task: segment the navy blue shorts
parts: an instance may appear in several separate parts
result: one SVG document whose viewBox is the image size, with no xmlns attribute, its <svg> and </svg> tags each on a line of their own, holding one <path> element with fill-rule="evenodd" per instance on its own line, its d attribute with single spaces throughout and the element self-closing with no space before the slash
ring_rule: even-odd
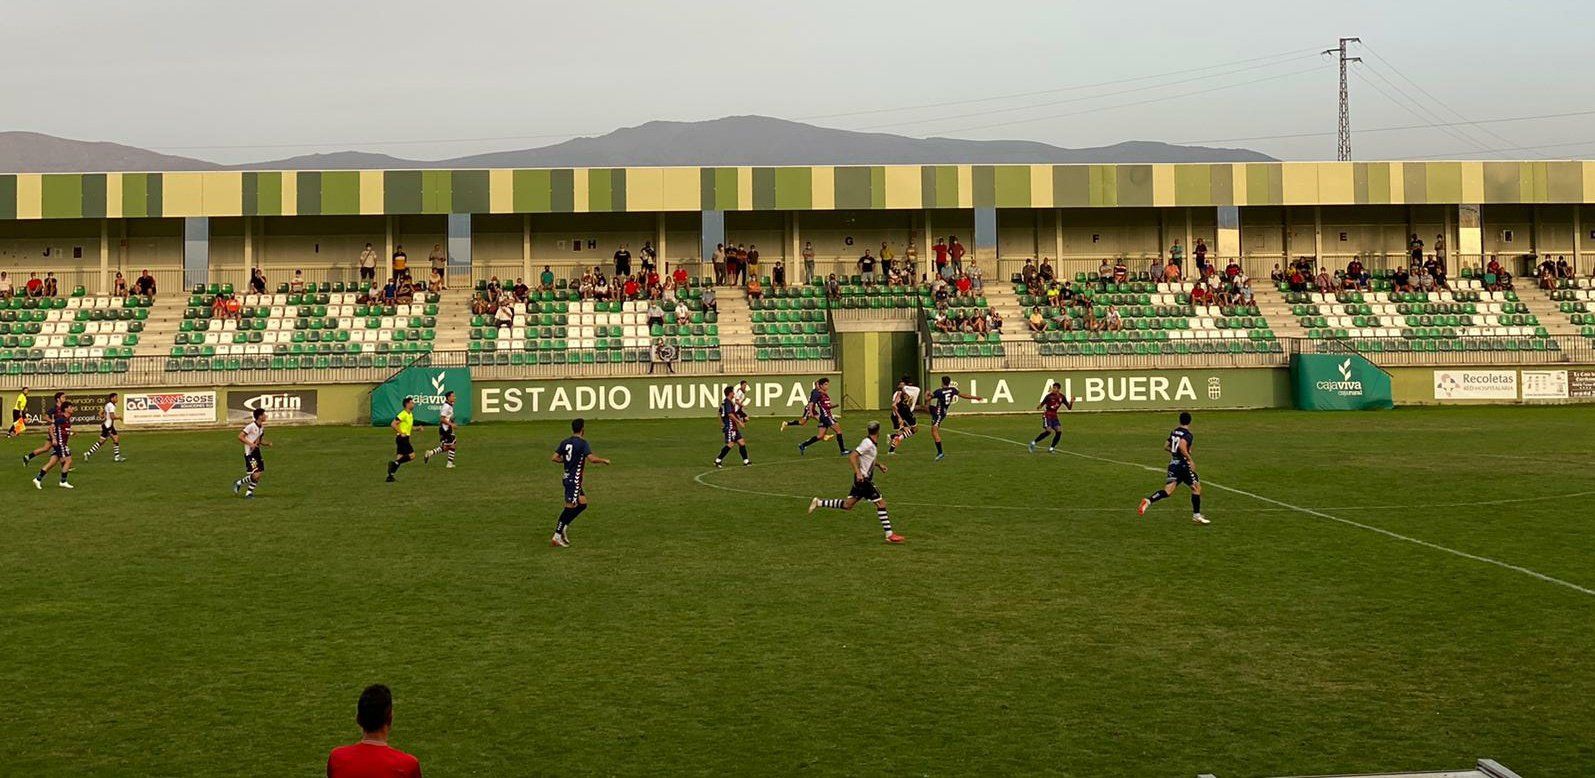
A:
<svg viewBox="0 0 1595 778">
<path fill-rule="evenodd" d="M 63 459 L 73 456 L 68 444 L 52 444 L 51 450 L 54 457 Z"/>
<path fill-rule="evenodd" d="M 584 496 L 585 492 L 579 479 L 566 478 L 562 481 L 564 492 L 564 501 L 567 503 L 576 503 L 580 497 Z"/>
<path fill-rule="evenodd" d="M 837 425 L 834 419 L 829 413 L 822 413 L 817 416 L 818 424 L 820 429 L 828 429 L 833 428 Z"/>
<path fill-rule="evenodd" d="M 931 421 L 933 425 L 939 425 L 944 421 L 947 416 L 947 412 L 942 406 L 930 406 Z"/>
<path fill-rule="evenodd" d="M 728 421 L 723 424 L 723 433 L 725 442 L 729 444 L 734 442 L 741 437 L 736 425 Z"/>
<path fill-rule="evenodd" d="M 1188 462 L 1179 461 L 1168 464 L 1166 476 L 1166 483 L 1175 483 L 1192 486 L 1200 483 L 1199 478 Z"/>
<path fill-rule="evenodd" d="M 1061 423 L 1060 419 L 1047 417 L 1044 416 L 1042 421 L 1043 429 L 1051 431 L 1061 431 Z"/>
</svg>

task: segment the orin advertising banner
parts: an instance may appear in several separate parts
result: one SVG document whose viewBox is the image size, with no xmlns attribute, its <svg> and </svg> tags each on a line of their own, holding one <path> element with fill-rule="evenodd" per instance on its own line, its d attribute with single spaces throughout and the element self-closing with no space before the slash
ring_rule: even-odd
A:
<svg viewBox="0 0 1595 778">
<path fill-rule="evenodd" d="M 123 415 L 129 426 L 196 424 L 213 424 L 217 422 L 217 393 L 213 391 L 192 391 L 165 393 L 129 393 L 125 395 Z"/>
<path fill-rule="evenodd" d="M 1032 412 L 1054 380 L 1064 384 L 1064 393 L 1074 399 L 1076 410 L 1134 410 L 1289 407 L 1291 402 L 1289 375 L 1286 370 L 1265 368 L 1250 369 L 1221 369 L 1163 370 L 1138 371 L 1084 370 L 1045 372 L 986 372 L 949 374 L 963 392 L 984 398 L 979 402 L 959 402 L 957 408 L 960 412 Z M 939 384 L 939 376 L 927 377 L 927 383 Z"/>
<path fill-rule="evenodd" d="M 740 381 L 741 377 L 709 376 L 653 379 L 643 378 L 593 379 L 482 383 L 476 389 L 476 410 L 481 420 L 512 420 L 584 417 L 590 419 L 711 417 L 717 414 L 725 387 Z M 815 381 L 822 376 L 792 376 L 764 377 L 748 376 L 748 411 L 750 415 L 796 417 L 802 412 Z M 839 377 L 832 375 L 830 397 L 839 409 L 843 400 Z"/>
<path fill-rule="evenodd" d="M 1502 370 L 1433 370 L 1434 400 L 1515 400 L 1519 398 L 1518 383 L 1518 371 L 1514 369 Z"/>
<path fill-rule="evenodd" d="M 274 423 L 304 423 L 317 421 L 317 390 L 288 390 L 249 392 L 231 391 L 227 392 L 227 422 L 240 424 L 251 420 L 256 409 L 266 409 L 268 421 Z"/>
<path fill-rule="evenodd" d="M 72 420 L 73 425 L 97 425 L 104 419 L 104 405 L 109 399 L 110 392 L 82 393 L 67 391 L 67 399 L 73 403 Z M 30 426 L 40 425 L 45 421 L 47 409 L 53 407 L 56 388 L 40 393 L 30 393 L 25 410 L 26 423 Z"/>
<path fill-rule="evenodd" d="M 407 396 L 415 399 L 414 417 L 419 424 L 435 425 L 439 417 L 438 410 L 444 402 L 446 392 L 456 392 L 455 415 L 456 421 L 461 424 L 470 423 L 472 416 L 472 383 L 469 368 L 410 367 L 400 372 L 376 388 L 371 395 L 371 421 L 374 426 L 385 426 L 391 423 L 402 408 L 403 398 Z"/>
<path fill-rule="evenodd" d="M 1568 370 L 1523 370 L 1520 377 L 1521 383 L 1522 399 L 1527 400 L 1547 399 L 1552 400 L 1570 398 L 1569 389 Z"/>
<path fill-rule="evenodd" d="M 1292 357 L 1291 370 L 1297 408 L 1311 410 L 1346 410 L 1389 409 L 1394 407 L 1392 382 L 1389 374 L 1359 355 L 1296 354 Z"/>
</svg>

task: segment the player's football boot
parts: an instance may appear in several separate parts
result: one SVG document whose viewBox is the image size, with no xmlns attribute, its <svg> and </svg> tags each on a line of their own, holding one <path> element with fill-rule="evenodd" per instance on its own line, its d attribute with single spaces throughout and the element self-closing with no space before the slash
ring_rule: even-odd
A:
<svg viewBox="0 0 1595 778">
<path fill-rule="evenodd" d="M 1151 501 L 1144 497 L 1140 502 L 1137 511 L 1138 514 L 1143 516 L 1151 505 Z"/>
<path fill-rule="evenodd" d="M 819 498 L 811 498 L 807 512 L 811 514 L 820 507 L 821 501 Z"/>
<path fill-rule="evenodd" d="M 1211 522 L 1201 514 L 1194 514 L 1192 518 L 1193 523 L 1200 525 L 1209 525 Z"/>
<path fill-rule="evenodd" d="M 886 536 L 885 542 L 895 544 L 900 544 L 905 542 L 906 538 L 903 536 L 894 532 Z"/>
</svg>

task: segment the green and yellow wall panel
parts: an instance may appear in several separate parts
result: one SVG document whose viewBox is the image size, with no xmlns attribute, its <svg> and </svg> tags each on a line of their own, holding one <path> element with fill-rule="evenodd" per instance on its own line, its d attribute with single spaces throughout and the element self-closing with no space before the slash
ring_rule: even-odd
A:
<svg viewBox="0 0 1595 778">
<path fill-rule="evenodd" d="M 188 216 L 630 212 L 877 209 L 1169 207 L 1495 203 L 1595 203 L 1595 161 L 1394 162 L 1185 164 L 1013 165 L 932 165 L 444 170 L 295 171 L 44 174 L 0 174 L 0 219 L 184 217 Z"/>
</svg>

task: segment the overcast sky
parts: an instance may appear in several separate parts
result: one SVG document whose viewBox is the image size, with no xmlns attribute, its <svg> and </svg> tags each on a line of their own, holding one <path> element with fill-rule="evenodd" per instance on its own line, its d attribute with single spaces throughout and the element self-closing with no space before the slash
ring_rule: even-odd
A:
<svg viewBox="0 0 1595 778">
<path fill-rule="evenodd" d="M 1075 147 L 1139 139 L 1244 146 L 1289 159 L 1333 159 L 1337 73 L 1332 59 L 1315 55 L 1342 34 L 1363 37 L 1365 62 L 1352 81 L 1353 130 L 1595 110 L 1595 70 L 1588 45 L 1595 9 L 1592 0 L 1523 0 L 1510 4 L 1428 0 L 1043 2 L 894 0 L 758 3 L 745 0 L 512 2 L 508 0 L 275 0 L 266 3 L 223 0 L 0 0 L 7 64 L 0 81 L 0 127 L 119 142 L 230 163 L 355 148 L 423 159 L 535 146 L 657 119 L 694 120 L 759 113 L 841 128 L 980 139 L 1028 139 Z M 1356 158 L 1571 158 L 1595 155 L 1595 113 L 1577 117 L 1354 135 Z"/>
</svg>

